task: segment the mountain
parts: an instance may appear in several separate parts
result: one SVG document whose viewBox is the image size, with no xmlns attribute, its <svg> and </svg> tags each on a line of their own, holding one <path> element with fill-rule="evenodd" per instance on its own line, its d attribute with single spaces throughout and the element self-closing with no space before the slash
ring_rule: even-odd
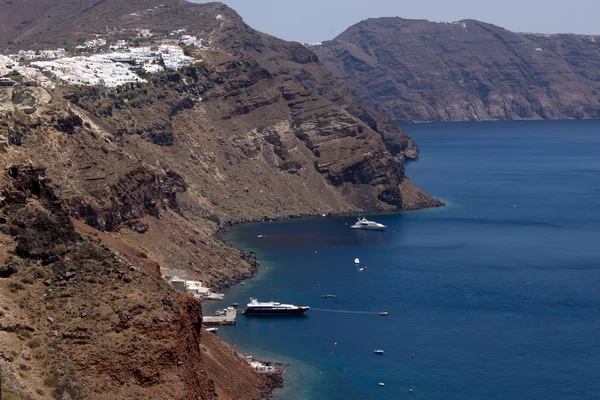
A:
<svg viewBox="0 0 600 400">
<path fill-rule="evenodd" d="M 32 2 L 0 2 L 1 44 L 8 51 L 72 47 L 92 38 L 159 44 L 170 41 L 173 29 L 203 38 L 207 46 L 185 47 L 198 61 L 179 70 L 146 75 L 147 82 L 114 87 L 57 85 L 53 90 L 26 76 L 12 77 L 23 85 L 0 89 L 0 254 L 0 350 L 0 361 L 5 385 L 16 398 L 80 398 L 243 399 L 264 398 L 273 384 L 252 370 L 237 353 L 201 329 L 201 303 L 175 291 L 160 277 L 160 267 L 185 270 L 189 278 L 221 290 L 253 275 L 258 267 L 255 255 L 235 250 L 218 239 L 216 232 L 229 223 L 320 214 L 409 210 L 442 205 L 407 179 L 401 160 L 417 158 L 418 149 L 412 140 L 390 120 L 369 108 L 321 63 L 315 54 L 298 43 L 286 42 L 250 29 L 234 11 L 219 3 L 195 4 L 179 1 L 47 0 Z M 152 39 L 139 39 L 139 29 L 152 29 Z"/>
<path fill-rule="evenodd" d="M 549 35 L 514 33 L 496 26 L 473 20 L 465 20 L 453 23 L 435 23 L 422 20 L 410 20 L 399 18 L 377 18 L 366 20 L 352 26 L 333 40 L 311 48 L 322 62 L 372 107 L 398 121 L 443 121 L 532 119 L 600 118 L 600 37 L 581 35 Z"/>
</svg>

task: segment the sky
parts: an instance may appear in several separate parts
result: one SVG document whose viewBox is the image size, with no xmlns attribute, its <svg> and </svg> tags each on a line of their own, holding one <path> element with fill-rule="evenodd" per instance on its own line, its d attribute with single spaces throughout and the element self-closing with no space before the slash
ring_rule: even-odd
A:
<svg viewBox="0 0 600 400">
<path fill-rule="evenodd" d="M 474 19 L 495 24 L 513 31 L 523 32 L 600 34 L 600 0 L 409 0 L 220 0 L 239 13 L 252 28 L 286 40 L 292 40 L 304 43 L 312 43 L 332 39 L 353 24 L 370 17 L 390 16 L 448 22 L 464 19 Z M 206 2 L 201 0 L 190 0 L 197 2 Z"/>
</svg>

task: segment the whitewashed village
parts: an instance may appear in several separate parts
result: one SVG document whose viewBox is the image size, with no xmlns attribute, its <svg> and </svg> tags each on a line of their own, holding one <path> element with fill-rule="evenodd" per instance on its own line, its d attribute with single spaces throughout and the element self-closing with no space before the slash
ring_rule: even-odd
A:
<svg viewBox="0 0 600 400">
<path fill-rule="evenodd" d="M 156 35 L 148 29 L 137 29 L 128 33 L 133 37 L 129 40 L 119 39 L 111 41 L 109 35 L 99 35 L 95 38 L 69 49 L 64 48 L 48 49 L 39 51 L 27 50 L 20 50 L 14 53 L 0 56 L 0 85 L 5 86 L 17 85 L 19 81 L 15 77 L 22 76 L 24 80 L 51 89 L 56 87 L 55 78 L 59 84 L 116 87 L 124 84 L 146 82 L 145 75 L 170 70 L 174 71 L 201 61 L 185 53 L 184 48 L 191 45 L 198 49 L 212 49 L 210 42 L 196 36 L 187 34 L 185 29 L 172 30 L 167 36 Z M 217 21 L 224 18 L 220 15 L 216 15 Z M 143 42 L 144 46 L 136 45 Z"/>
</svg>

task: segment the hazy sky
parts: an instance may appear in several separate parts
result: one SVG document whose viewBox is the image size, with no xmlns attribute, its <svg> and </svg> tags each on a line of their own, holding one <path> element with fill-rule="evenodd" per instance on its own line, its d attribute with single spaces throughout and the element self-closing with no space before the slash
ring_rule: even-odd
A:
<svg viewBox="0 0 600 400">
<path fill-rule="evenodd" d="M 425 19 L 436 21 L 454 21 L 462 19 L 475 19 L 495 24 L 519 32 L 600 34 L 600 0 L 409 0 L 221 0 L 226 4 L 237 11 L 252 28 L 288 40 L 303 42 L 317 42 L 333 38 L 353 24 L 369 17 L 390 16 Z M 204 2 L 200 0 L 191 1 Z"/>
</svg>

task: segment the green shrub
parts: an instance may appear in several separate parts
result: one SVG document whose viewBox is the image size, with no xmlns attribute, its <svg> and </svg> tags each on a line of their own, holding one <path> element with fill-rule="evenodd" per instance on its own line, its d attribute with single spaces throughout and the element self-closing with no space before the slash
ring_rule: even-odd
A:
<svg viewBox="0 0 600 400">
<path fill-rule="evenodd" d="M 43 267 L 37 266 L 33 268 L 32 274 L 34 279 L 47 279 L 48 275 L 46 271 Z"/>
<path fill-rule="evenodd" d="M 20 330 L 18 334 L 19 337 L 24 340 L 26 339 L 30 339 L 31 337 L 32 336 L 30 331 L 26 330 Z"/>
<path fill-rule="evenodd" d="M 27 343 L 28 347 L 32 348 L 32 349 L 40 347 L 41 345 L 42 344 L 40 339 L 36 337 L 32 339 Z"/>
<path fill-rule="evenodd" d="M 58 243 L 55 248 L 58 253 L 65 253 L 67 249 L 66 245 L 62 243 Z"/>
<path fill-rule="evenodd" d="M 8 287 L 11 293 L 15 293 L 19 291 L 24 289 L 24 287 L 21 283 L 17 282 L 9 282 L 8 285 Z"/>
<path fill-rule="evenodd" d="M 48 387 L 55 387 L 57 384 L 57 380 L 55 376 L 49 376 L 44 379 L 44 385 Z"/>
<path fill-rule="evenodd" d="M 24 284 L 29 284 L 29 285 L 34 283 L 34 281 L 32 277 L 30 276 L 26 276 L 21 279 L 21 282 Z"/>
<path fill-rule="evenodd" d="M 218 224 L 222 223 L 221 222 L 221 218 L 216 214 L 212 214 L 208 217 L 208 221 L 209 220 Z"/>
</svg>

